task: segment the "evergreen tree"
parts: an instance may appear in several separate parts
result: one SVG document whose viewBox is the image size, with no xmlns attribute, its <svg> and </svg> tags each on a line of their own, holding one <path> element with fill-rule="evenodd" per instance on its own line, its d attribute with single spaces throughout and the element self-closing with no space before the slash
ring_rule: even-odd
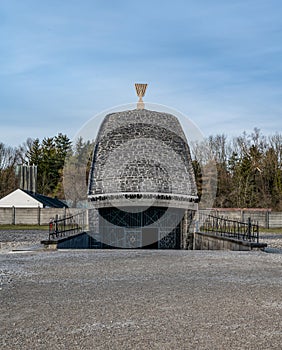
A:
<svg viewBox="0 0 282 350">
<path fill-rule="evenodd" d="M 63 175 L 63 169 L 65 160 L 67 156 L 71 151 L 71 142 L 67 136 L 60 133 L 57 136 L 53 137 L 44 138 L 40 144 L 39 139 L 35 139 L 31 145 L 30 149 L 26 153 L 26 163 L 32 165 L 37 165 L 37 172 L 38 176 L 37 181 L 37 192 L 46 195 L 53 196 L 58 194 L 58 183 L 60 182 Z M 59 196 L 63 198 L 63 193 L 60 191 Z"/>
</svg>

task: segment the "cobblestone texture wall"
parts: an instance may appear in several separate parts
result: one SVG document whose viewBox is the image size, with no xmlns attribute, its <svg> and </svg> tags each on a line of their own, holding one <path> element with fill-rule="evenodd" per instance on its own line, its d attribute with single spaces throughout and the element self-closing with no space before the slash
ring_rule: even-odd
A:
<svg viewBox="0 0 282 350">
<path fill-rule="evenodd" d="M 154 192 L 171 193 L 196 196 L 197 194 L 189 147 L 179 121 L 173 115 L 143 109 L 145 110 L 133 110 L 110 114 L 105 117 L 97 137 L 90 174 L 89 185 L 89 195 L 126 192 Z"/>
</svg>

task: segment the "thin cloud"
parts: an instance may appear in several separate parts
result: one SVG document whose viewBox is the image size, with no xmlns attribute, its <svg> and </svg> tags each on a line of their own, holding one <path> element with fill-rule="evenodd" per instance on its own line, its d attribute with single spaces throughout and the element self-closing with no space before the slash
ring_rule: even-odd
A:
<svg viewBox="0 0 282 350">
<path fill-rule="evenodd" d="M 0 107 L 1 130 L 0 141 L 5 139 L 8 144 L 19 144 L 29 136 L 34 137 L 43 133 L 51 135 L 59 131 L 74 135 L 81 125 L 94 115 L 113 106 L 134 102 L 136 98 L 133 85 L 136 80 L 150 83 L 144 100 L 170 106 L 185 113 L 200 127 L 204 134 L 243 131 L 257 126 L 264 130 L 276 132 L 282 129 L 281 107 L 282 83 L 282 23 L 280 18 L 282 3 L 276 0 L 265 1 L 255 0 L 230 2 L 219 0 L 209 2 L 202 0 L 195 2 L 180 0 L 169 2 L 145 0 L 141 3 L 126 1 L 59 1 L 51 0 L 47 2 L 9 0 L 3 0 L 0 5 L 0 92 L 2 100 Z M 14 133 L 15 125 L 20 125 L 22 119 L 29 125 L 37 125 Z"/>
</svg>

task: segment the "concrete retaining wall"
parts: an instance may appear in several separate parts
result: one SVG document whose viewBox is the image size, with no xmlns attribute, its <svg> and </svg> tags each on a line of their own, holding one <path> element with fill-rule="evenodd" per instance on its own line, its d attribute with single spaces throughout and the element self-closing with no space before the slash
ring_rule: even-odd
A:
<svg viewBox="0 0 282 350">
<path fill-rule="evenodd" d="M 231 238 L 216 236 L 212 234 L 202 233 L 194 233 L 193 245 L 193 249 L 198 250 L 220 250 L 243 251 L 249 251 L 255 249 L 263 249 L 268 245 L 264 243 L 259 243 L 243 241 L 239 241 Z M 40 242 L 45 245 L 45 249 L 85 249 L 98 248 L 91 245 L 91 238 L 88 233 L 84 232 L 73 236 L 59 239 L 58 241 L 44 241 Z"/>
<path fill-rule="evenodd" d="M 266 247 L 266 244 L 262 243 L 249 242 L 245 241 L 239 241 L 231 238 L 225 237 L 217 236 L 213 234 L 206 233 L 202 233 L 196 232 L 198 233 L 194 233 L 193 249 L 198 250 L 222 250 L 243 251 L 247 251 L 255 249 L 262 249 Z"/>
<path fill-rule="evenodd" d="M 91 238 L 86 232 L 83 232 L 76 235 L 68 237 L 57 239 L 59 240 L 45 240 L 41 241 L 41 242 L 46 250 L 68 249 L 88 249 L 90 248 L 90 244 Z"/>
<path fill-rule="evenodd" d="M 57 245 L 57 249 L 89 249 L 90 245 L 90 238 L 88 234 L 84 232 L 79 234 L 78 235 L 59 240 Z"/>
</svg>

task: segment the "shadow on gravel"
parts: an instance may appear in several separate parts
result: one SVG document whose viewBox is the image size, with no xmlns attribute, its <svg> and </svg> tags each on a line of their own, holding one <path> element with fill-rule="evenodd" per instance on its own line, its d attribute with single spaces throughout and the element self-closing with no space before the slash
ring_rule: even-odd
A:
<svg viewBox="0 0 282 350">
<path fill-rule="evenodd" d="M 264 252 L 274 254 L 282 254 L 282 249 L 276 248 L 275 248 L 268 247 L 264 249 Z"/>
</svg>

